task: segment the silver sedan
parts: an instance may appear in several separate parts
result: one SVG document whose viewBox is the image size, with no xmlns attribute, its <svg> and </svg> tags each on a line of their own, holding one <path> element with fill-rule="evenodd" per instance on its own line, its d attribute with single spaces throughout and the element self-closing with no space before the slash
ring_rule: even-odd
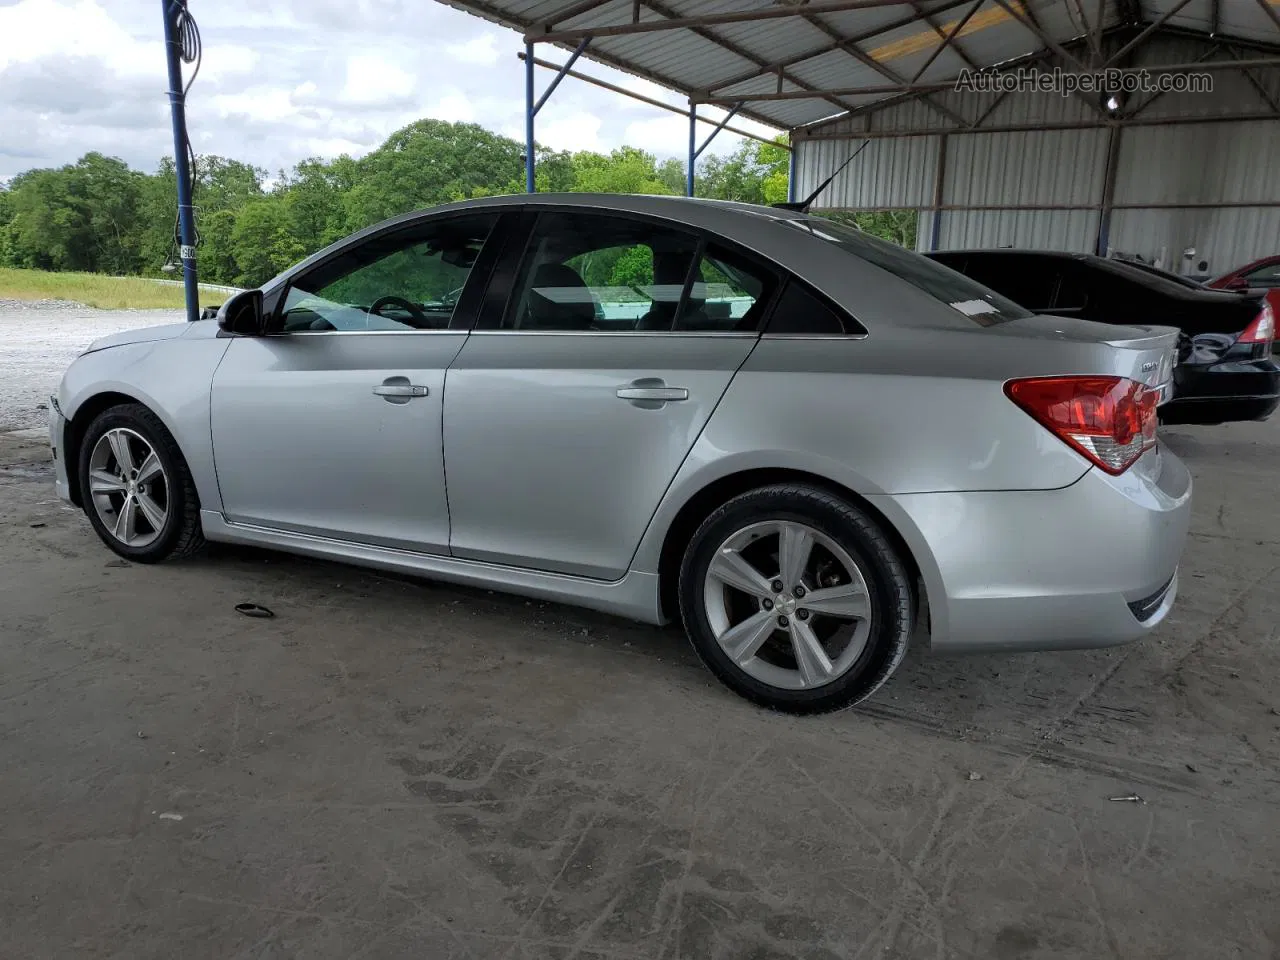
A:
<svg viewBox="0 0 1280 960">
<path fill-rule="evenodd" d="M 702 660 L 729 688 L 758 703 L 799 714 L 844 707 L 870 696 L 894 671 L 920 618 L 938 650 L 1034 650 L 1119 644 L 1145 635 L 1169 613 L 1189 520 L 1191 483 L 1186 467 L 1156 440 L 1156 418 L 1177 334 L 1168 328 L 1037 317 L 948 268 L 829 220 L 774 208 L 654 197 L 540 195 L 465 202 L 396 218 L 336 243 L 264 285 L 228 300 L 217 319 L 142 330 L 100 340 L 70 366 L 50 407 L 58 485 L 115 553 L 143 563 L 188 555 L 208 540 L 253 544 L 577 604 L 653 623 L 680 619 Z"/>
</svg>

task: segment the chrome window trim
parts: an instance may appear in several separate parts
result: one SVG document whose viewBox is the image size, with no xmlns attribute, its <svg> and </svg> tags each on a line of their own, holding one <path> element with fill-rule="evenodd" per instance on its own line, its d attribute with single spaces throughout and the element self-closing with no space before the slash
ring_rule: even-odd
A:
<svg viewBox="0 0 1280 960">
<path fill-rule="evenodd" d="M 763 333 L 761 339 L 778 340 L 808 340 L 827 341 L 864 340 L 870 335 L 866 333 L 844 334 L 805 334 L 801 333 L 791 334 L 777 334 Z"/>
<path fill-rule="evenodd" d="M 470 331 L 466 329 L 431 329 L 415 330 L 404 330 L 311 330 L 281 331 L 265 334 L 264 337 L 323 336 L 346 336 L 350 335 L 367 336 L 373 335 L 408 336 L 435 335 L 448 334 L 466 336 Z"/>
<path fill-rule="evenodd" d="M 760 337 L 759 331 L 743 332 L 728 331 L 724 332 L 704 331 L 665 331 L 647 330 L 641 331 L 563 330 L 491 329 L 470 331 L 473 336 L 509 335 L 579 337 L 668 338 L 672 337 L 689 338 L 714 338 L 755 339 Z"/>
</svg>

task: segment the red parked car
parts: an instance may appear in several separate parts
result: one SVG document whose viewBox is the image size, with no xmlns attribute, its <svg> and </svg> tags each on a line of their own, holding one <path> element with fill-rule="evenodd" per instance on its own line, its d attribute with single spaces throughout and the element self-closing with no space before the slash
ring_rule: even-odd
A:
<svg viewBox="0 0 1280 960">
<path fill-rule="evenodd" d="M 1207 282 L 1207 286 L 1226 290 L 1241 291 L 1248 289 L 1265 290 L 1274 316 L 1280 317 L 1280 256 L 1271 256 L 1247 264 L 1229 273 Z M 1280 345 L 1275 348 L 1280 352 Z"/>
</svg>

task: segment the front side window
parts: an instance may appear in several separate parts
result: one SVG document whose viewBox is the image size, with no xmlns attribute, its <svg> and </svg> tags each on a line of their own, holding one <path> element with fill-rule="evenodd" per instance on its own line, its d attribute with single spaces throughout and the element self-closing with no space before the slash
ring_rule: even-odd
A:
<svg viewBox="0 0 1280 960">
<path fill-rule="evenodd" d="M 1031 312 L 993 290 L 937 262 L 851 227 L 814 215 L 781 221 L 832 244 L 910 283 L 980 326 L 984 326 L 1032 316 Z"/>
<path fill-rule="evenodd" d="M 742 320 L 761 296 L 762 283 L 744 274 L 735 264 L 705 256 L 700 261 L 698 237 L 637 220 L 590 214 L 542 214 L 534 228 L 504 328 L 522 331 L 581 331 L 636 332 L 728 328 Z"/>
<path fill-rule="evenodd" d="M 278 329 L 286 332 L 317 331 L 399 331 L 447 329 L 467 279 L 496 220 L 494 214 L 448 220 L 376 237 L 353 246 L 293 281 L 282 304 Z"/>
</svg>

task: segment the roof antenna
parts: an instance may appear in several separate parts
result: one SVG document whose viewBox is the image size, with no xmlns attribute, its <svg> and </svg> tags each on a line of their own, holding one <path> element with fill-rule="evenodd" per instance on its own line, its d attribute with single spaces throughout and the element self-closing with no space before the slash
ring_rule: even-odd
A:
<svg viewBox="0 0 1280 960">
<path fill-rule="evenodd" d="M 866 139 L 843 163 L 804 200 L 793 202 L 782 202 L 771 204 L 772 207 L 806 214 L 813 202 L 834 180 L 870 143 L 870 139 Z"/>
</svg>

